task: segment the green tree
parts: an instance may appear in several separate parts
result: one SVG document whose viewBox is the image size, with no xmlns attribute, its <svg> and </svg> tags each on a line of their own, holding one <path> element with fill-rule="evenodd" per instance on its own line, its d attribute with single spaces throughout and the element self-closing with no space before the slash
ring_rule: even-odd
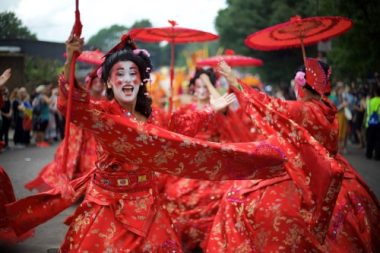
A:
<svg viewBox="0 0 380 253">
<path fill-rule="evenodd" d="M 40 84 L 48 82 L 53 82 L 55 85 L 57 78 L 58 74 L 62 71 L 62 64 L 56 60 L 44 59 L 43 58 L 26 56 L 25 59 L 25 71 L 26 83 L 28 87 L 35 87 Z"/>
<path fill-rule="evenodd" d="M 21 20 L 16 17 L 15 13 L 11 12 L 1 12 L 0 15 L 0 39 L 22 39 L 37 40 L 37 38 L 35 34 L 31 33 L 27 27 L 23 25 Z"/>
<path fill-rule="evenodd" d="M 326 15 L 336 15 L 350 17 L 353 21 L 353 28 L 343 36 L 338 39 L 333 39 L 333 49 L 328 55 L 329 62 L 332 63 L 334 76 L 338 79 L 349 81 L 359 78 L 367 78 L 380 70 L 380 49 L 378 39 L 380 36 L 380 2 L 376 0 L 360 1 L 351 0 L 341 1 L 323 0 L 320 7 L 322 12 Z"/>
<path fill-rule="evenodd" d="M 113 25 L 110 27 L 101 29 L 98 33 L 91 37 L 87 43 L 87 45 L 91 48 L 96 48 L 104 52 L 105 52 L 109 51 L 112 47 L 120 41 L 120 37 L 129 30 L 128 29 L 127 27 L 122 25 Z"/>
<path fill-rule="evenodd" d="M 87 45 L 91 49 L 97 48 L 104 52 L 108 51 L 116 44 L 120 41 L 121 36 L 129 31 L 128 27 L 120 25 L 112 25 L 111 27 L 102 29 L 88 40 Z M 143 48 L 147 49 L 150 53 L 152 57 L 153 65 L 158 66 L 162 65 L 162 56 L 163 54 L 161 48 L 158 43 L 146 43 L 135 41 L 139 48 Z M 144 19 L 135 22 L 130 28 L 137 28 L 150 27 L 152 26 L 150 20 Z"/>
</svg>

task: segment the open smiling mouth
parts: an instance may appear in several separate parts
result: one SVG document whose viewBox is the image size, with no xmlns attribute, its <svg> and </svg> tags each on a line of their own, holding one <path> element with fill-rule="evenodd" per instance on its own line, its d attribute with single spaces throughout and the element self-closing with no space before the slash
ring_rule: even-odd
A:
<svg viewBox="0 0 380 253">
<path fill-rule="evenodd" d="M 133 94 L 134 86 L 133 86 L 127 85 L 129 86 L 124 86 L 122 89 L 122 90 L 124 94 L 124 95 L 129 96 Z"/>
</svg>

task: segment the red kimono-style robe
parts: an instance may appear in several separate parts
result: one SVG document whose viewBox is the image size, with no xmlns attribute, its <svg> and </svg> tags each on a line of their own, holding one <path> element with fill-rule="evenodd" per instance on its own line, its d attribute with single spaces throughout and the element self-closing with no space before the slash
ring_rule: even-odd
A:
<svg viewBox="0 0 380 253">
<path fill-rule="evenodd" d="M 60 197 L 60 189 L 65 189 L 67 182 L 60 180 L 57 187 L 50 191 L 23 199 L 7 206 L 7 213 L 16 232 L 21 233 L 51 218 L 69 205 L 85 192 L 85 199 L 66 223 L 71 224 L 61 248 L 63 252 L 181 252 L 181 247 L 169 217 L 162 205 L 160 195 L 157 191 L 157 182 L 154 171 L 176 175 L 211 180 L 245 178 L 269 178 L 285 173 L 282 165 L 284 157 L 281 150 L 277 148 L 275 140 L 262 142 L 222 145 L 198 140 L 167 131 L 154 125 L 155 118 L 154 113 L 145 124 L 127 116 L 116 101 L 92 101 L 85 90 L 76 87 L 74 96 L 72 117 L 73 123 L 92 132 L 97 142 L 98 158 L 95 170 L 70 182 L 75 191 L 73 199 L 64 199 Z M 61 80 L 59 102 L 62 111 L 66 103 L 66 84 Z M 231 168 L 240 168 L 232 171 Z"/>
<path fill-rule="evenodd" d="M 336 109 L 330 102 L 314 99 L 304 102 L 275 99 L 244 86 L 244 92 L 235 91 L 256 128 L 262 136 L 276 136 L 288 158 L 284 165 L 289 175 L 273 178 L 239 182 L 227 192 L 223 199 L 208 239 L 207 252 L 376 252 L 380 243 L 374 238 L 380 234 L 379 224 L 380 220 L 378 202 L 355 171 L 337 151 L 338 126 L 335 115 Z"/>
</svg>

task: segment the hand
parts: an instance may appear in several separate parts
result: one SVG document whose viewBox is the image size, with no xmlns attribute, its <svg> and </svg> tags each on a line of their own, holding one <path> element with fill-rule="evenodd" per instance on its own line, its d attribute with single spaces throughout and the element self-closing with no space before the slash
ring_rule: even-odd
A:
<svg viewBox="0 0 380 253">
<path fill-rule="evenodd" d="M 236 96 L 232 93 L 230 94 L 225 94 L 219 98 L 215 99 L 211 99 L 210 102 L 211 107 L 217 112 L 221 112 L 226 109 L 229 105 L 237 101 Z"/>
<path fill-rule="evenodd" d="M 84 38 L 80 38 L 75 35 L 71 34 L 67 41 L 65 42 L 66 46 L 66 55 L 67 59 L 66 62 L 69 63 L 72 61 L 73 53 L 78 51 L 79 55 L 82 51 L 84 42 Z"/>
<path fill-rule="evenodd" d="M 71 34 L 67 41 L 65 42 L 66 46 L 66 61 L 64 67 L 64 76 L 65 80 L 69 81 L 70 73 L 71 70 L 70 69 L 74 52 L 78 52 L 80 54 L 82 51 L 84 40 L 83 38 L 80 38 L 72 34 Z"/>
<path fill-rule="evenodd" d="M 5 70 L 0 77 L 0 88 L 10 79 L 11 75 L 11 68 L 9 68 Z"/>
<path fill-rule="evenodd" d="M 218 63 L 217 72 L 224 77 L 225 77 L 229 84 L 238 87 L 239 85 L 237 79 L 234 74 L 230 66 L 223 60 Z"/>
</svg>

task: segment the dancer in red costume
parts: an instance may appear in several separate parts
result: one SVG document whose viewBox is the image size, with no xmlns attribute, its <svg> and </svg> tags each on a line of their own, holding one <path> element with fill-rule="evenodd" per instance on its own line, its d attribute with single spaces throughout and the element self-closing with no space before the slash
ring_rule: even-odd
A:
<svg viewBox="0 0 380 253">
<path fill-rule="evenodd" d="M 86 90 L 78 86 L 74 89 L 73 101 L 72 122 L 79 126 L 92 131 L 97 141 L 98 158 L 95 170 L 68 183 L 62 180 L 58 188 L 20 200 L 7 206 L 7 212 L 10 216 L 12 225 L 18 233 L 43 223 L 73 203 L 85 191 L 85 199 L 67 222 L 70 226 L 61 248 L 61 252 L 178 252 L 182 251 L 168 214 L 162 206 L 160 196 L 157 192 L 157 182 L 153 170 L 174 175 L 213 180 L 243 177 L 264 178 L 275 176 L 284 172 L 281 166 L 283 159 L 282 152 L 275 146 L 268 142 L 252 143 L 243 145 L 235 144 L 221 145 L 191 138 L 174 133 L 155 126 L 155 115 L 150 106 L 151 101 L 146 92 L 146 86 L 151 68 L 149 55 L 146 50 L 136 48 L 128 36 L 124 36 L 121 42 L 108 53 L 102 66 L 102 79 L 107 85 L 108 101 L 93 101 Z M 60 77 L 60 91 L 59 102 L 61 111 L 66 108 L 68 67 L 65 67 L 64 75 Z M 67 43 L 67 60 L 71 61 L 73 52 L 81 50 L 83 40 L 72 36 Z M 193 122 L 202 120 L 214 111 L 207 110 L 194 113 Z M 223 96 L 215 105 L 228 105 Z M 231 171 L 232 167 L 240 170 Z"/>
<path fill-rule="evenodd" d="M 95 139 L 90 131 L 79 128 L 75 124 L 71 124 L 70 129 L 69 141 L 68 162 L 66 167 L 67 171 L 61 171 L 64 146 L 64 141 L 59 145 L 54 156 L 54 160 L 47 164 L 43 168 L 36 178 L 26 184 L 25 187 L 30 190 L 36 189 L 40 192 L 55 188 L 60 181 L 57 177 L 58 176 L 57 171 L 61 174 L 65 174 L 70 181 L 84 175 L 89 171 L 95 168 L 95 163 L 97 159 L 96 150 L 96 143 Z M 98 77 L 96 69 L 86 77 L 85 82 L 86 87 L 89 91 L 91 99 L 95 101 L 105 99 L 104 94 L 104 85 L 99 77 Z"/>
<path fill-rule="evenodd" d="M 165 184 L 164 195 L 167 202 L 166 207 L 176 227 L 185 251 L 192 250 L 197 247 L 200 247 L 208 232 L 211 227 L 215 214 L 217 213 L 219 202 L 223 195 L 230 186 L 232 181 L 221 181 L 217 182 L 183 178 L 169 176 Z M 223 122 L 227 118 L 219 113 L 214 116 L 200 122 L 201 124 L 198 129 L 194 128 L 194 122 L 191 118 L 195 111 L 203 110 L 210 106 L 210 93 L 208 85 L 215 85 L 216 79 L 215 72 L 211 69 L 197 69 L 193 77 L 190 81 L 190 90 L 194 91 L 195 102 L 181 107 L 172 115 L 170 125 L 170 130 L 200 139 L 217 142 L 227 142 L 229 138 L 221 131 Z M 231 102 L 235 98 L 230 96 Z M 195 133 L 191 131 L 201 129 Z"/>
<path fill-rule="evenodd" d="M 295 76 L 297 101 L 285 101 L 267 96 L 242 84 L 242 92 L 237 88 L 233 89 L 239 100 L 246 105 L 245 110 L 263 136 L 274 135 L 279 141 L 288 158 L 285 167 L 288 172 L 285 176 L 266 180 L 246 181 L 231 188 L 223 199 L 208 239 L 207 252 L 377 252 L 380 248 L 378 237 L 380 233 L 380 221 L 379 204 L 377 200 L 357 173 L 342 156 L 337 153 L 338 124 L 335 115 L 336 109 L 325 96 L 330 90 L 330 68 L 325 64 L 315 59 L 306 59 L 306 65 Z M 225 63 L 220 63 L 220 73 L 229 79 L 230 83 L 240 88 L 230 69 Z"/>
</svg>

